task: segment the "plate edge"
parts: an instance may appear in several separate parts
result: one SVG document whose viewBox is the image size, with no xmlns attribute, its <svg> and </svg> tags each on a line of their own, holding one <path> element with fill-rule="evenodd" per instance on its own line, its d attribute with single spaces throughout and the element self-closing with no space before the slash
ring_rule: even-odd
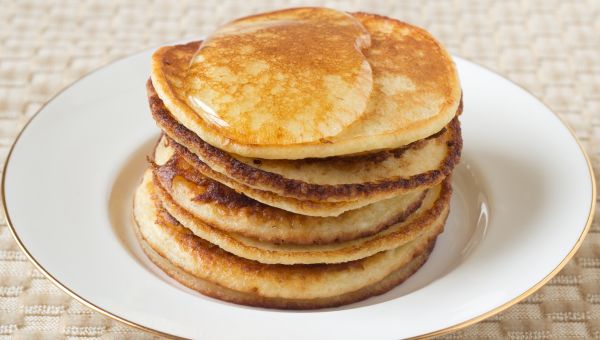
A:
<svg viewBox="0 0 600 340">
<path fill-rule="evenodd" d="M 7 207 L 5 192 L 6 171 L 14 149 L 22 135 L 30 124 L 46 107 L 50 103 L 63 93 L 84 79 L 114 64 L 130 57 L 156 49 L 155 46 L 150 48 L 145 48 L 131 54 L 116 59 L 93 69 L 84 75 L 61 89 L 43 104 L 30 118 L 21 129 L 13 141 L 4 162 L 2 169 L 2 177 L 0 183 L 1 188 L 2 210 L 5 217 L 6 223 L 13 238 L 21 251 L 25 254 L 27 258 L 34 266 L 39 271 L 55 286 L 71 297 L 92 310 L 112 319 L 148 333 L 159 336 L 172 339 L 186 339 L 186 338 L 164 332 L 133 322 L 111 312 L 105 310 L 97 306 L 78 295 L 53 276 L 33 257 L 19 237 L 12 223 Z"/>
<path fill-rule="evenodd" d="M 457 331 L 493 316 L 517 304 L 534 293 L 542 287 L 562 270 L 567 263 L 572 259 L 579 249 L 588 233 L 594 218 L 596 202 L 597 189 L 594 171 L 590 158 L 578 137 L 570 126 L 563 117 L 550 108 L 543 100 L 535 95 L 530 91 L 519 84 L 495 71 L 488 67 L 453 53 L 452 56 L 457 57 L 475 66 L 490 72 L 504 79 L 525 92 L 540 102 L 547 110 L 551 112 L 568 131 L 578 146 L 587 164 L 591 186 L 591 203 L 585 225 L 580 235 L 570 251 L 556 267 L 541 280 L 518 296 L 496 307 L 485 313 L 457 324 L 434 331 L 408 338 L 411 339 L 428 339 L 451 333 Z"/>
</svg>

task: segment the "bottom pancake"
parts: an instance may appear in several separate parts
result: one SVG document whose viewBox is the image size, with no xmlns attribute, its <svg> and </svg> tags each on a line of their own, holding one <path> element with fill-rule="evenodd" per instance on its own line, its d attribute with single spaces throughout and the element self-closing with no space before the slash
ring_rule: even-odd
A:
<svg viewBox="0 0 600 340">
<path fill-rule="evenodd" d="M 182 284 L 207 296 L 234 303 L 257 307 L 287 309 L 313 309 L 335 307 L 356 302 L 385 293 L 403 282 L 420 269 L 427 260 L 435 244 L 435 239 L 431 242 L 429 247 L 420 255 L 416 257 L 403 267 L 392 273 L 382 280 L 367 287 L 348 293 L 325 298 L 303 299 L 290 299 L 263 297 L 257 294 L 240 292 L 207 281 L 189 273 L 175 265 L 155 251 L 148 243 L 141 238 L 138 231 L 138 239 L 143 250 L 151 261 L 171 277 Z"/>
<path fill-rule="evenodd" d="M 409 243 L 403 246 L 354 261 L 336 264 L 288 265 L 275 265 L 265 264 L 235 256 L 196 236 L 189 230 L 183 227 L 161 207 L 160 202 L 155 196 L 152 181 L 145 181 L 137 190 L 134 205 L 134 213 L 142 243 L 148 255 L 159 267 L 179 281 L 207 295 L 233 302 L 264 307 L 301 309 L 330 307 L 353 302 L 385 292 L 404 280 L 418 269 L 426 260 L 433 247 L 436 238 L 443 228 L 443 224 Z M 147 171 L 146 178 L 152 175 Z"/>
</svg>

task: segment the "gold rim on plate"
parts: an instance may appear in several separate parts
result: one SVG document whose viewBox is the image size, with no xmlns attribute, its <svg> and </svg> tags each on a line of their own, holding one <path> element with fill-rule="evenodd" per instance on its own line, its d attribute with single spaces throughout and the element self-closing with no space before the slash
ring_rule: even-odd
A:
<svg viewBox="0 0 600 340">
<path fill-rule="evenodd" d="M 592 189 L 591 203 L 586 224 L 577 241 L 564 259 L 547 275 L 537 283 L 518 296 L 487 312 L 454 325 L 435 331 L 419 335 L 412 338 L 429 338 L 446 334 L 456 331 L 476 323 L 503 311 L 524 299 L 539 289 L 557 274 L 575 254 L 583 242 L 592 224 L 596 201 L 596 184 L 592 165 L 590 159 L 581 143 L 574 132 L 561 116 L 551 110 L 549 106 L 526 89 L 487 67 L 474 62 L 466 58 L 460 58 L 507 80 L 539 101 L 551 112 L 552 112 L 567 129 L 576 142 L 586 161 L 588 168 Z M 133 322 L 99 307 L 79 296 L 51 275 L 30 253 L 20 239 L 12 223 L 7 207 L 5 195 L 5 184 L 6 172 L 13 151 L 22 134 L 34 119 L 47 105 L 60 95 L 83 79 L 117 62 L 149 50 L 148 49 L 115 60 L 93 70 L 61 90 L 52 97 L 32 116 L 19 133 L 12 144 L 4 163 L 1 184 L 2 207 L 10 232 L 21 250 L 35 267 L 51 282 L 61 290 L 79 302 L 91 309 L 117 321 L 152 334 L 175 339 L 186 339 L 175 335 L 170 334 Z"/>
</svg>

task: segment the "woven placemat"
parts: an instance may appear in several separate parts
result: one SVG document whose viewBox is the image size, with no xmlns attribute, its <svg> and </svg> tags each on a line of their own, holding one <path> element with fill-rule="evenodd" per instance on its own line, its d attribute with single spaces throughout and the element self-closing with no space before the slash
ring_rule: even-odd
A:
<svg viewBox="0 0 600 340">
<path fill-rule="evenodd" d="M 487 66 L 525 87 L 563 117 L 574 130 L 591 157 L 596 174 L 600 174 L 600 24 L 600 0 L 570 2 L 558 1 L 414 1 L 410 2 L 308 1 L 283 0 L 232 2 L 218 0 L 202 1 L 93 1 L 0 1 L 0 159 L 4 159 L 15 136 L 30 117 L 57 92 L 91 70 L 122 56 L 169 41 L 206 34 L 219 25 L 233 18 L 265 10 L 305 5 L 323 5 L 350 11 L 368 11 L 390 16 L 425 27 L 443 42 L 452 52 Z M 600 338 L 600 224 L 596 221 L 579 252 L 556 277 L 540 290 L 522 302 L 495 316 L 446 337 L 452 338 L 516 338 L 521 339 L 564 338 Z M 150 335 L 114 321 L 86 308 L 55 287 L 33 268 L 15 244 L 3 220 L 0 229 L 0 338 L 146 338 Z"/>
</svg>

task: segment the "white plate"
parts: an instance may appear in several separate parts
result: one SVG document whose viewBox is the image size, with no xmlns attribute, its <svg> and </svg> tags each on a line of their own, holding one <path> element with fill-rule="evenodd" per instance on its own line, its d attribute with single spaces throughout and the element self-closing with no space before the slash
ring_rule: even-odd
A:
<svg viewBox="0 0 600 340">
<path fill-rule="evenodd" d="M 462 116 L 464 147 L 462 162 L 454 174 L 455 193 L 447 227 L 428 263 L 412 278 L 389 293 L 355 304 L 333 309 L 297 312 L 252 308 L 226 303 L 202 296 L 170 280 L 146 259 L 133 238 L 131 214 L 132 194 L 146 164 L 145 159 L 159 133 L 150 116 L 145 94 L 145 82 L 148 77 L 150 56 L 148 51 L 118 61 L 87 76 L 55 97 L 34 117 L 19 137 L 9 155 L 3 176 L 4 206 L 14 237 L 36 266 L 65 291 L 94 309 L 122 321 L 149 330 L 182 337 L 200 338 L 289 339 L 298 338 L 393 339 L 452 331 L 490 316 L 526 297 L 557 273 L 579 246 L 590 224 L 594 204 L 595 186 L 589 162 L 575 138 L 554 113 L 520 87 L 475 64 L 456 57 L 464 91 L 465 110 Z"/>
</svg>

